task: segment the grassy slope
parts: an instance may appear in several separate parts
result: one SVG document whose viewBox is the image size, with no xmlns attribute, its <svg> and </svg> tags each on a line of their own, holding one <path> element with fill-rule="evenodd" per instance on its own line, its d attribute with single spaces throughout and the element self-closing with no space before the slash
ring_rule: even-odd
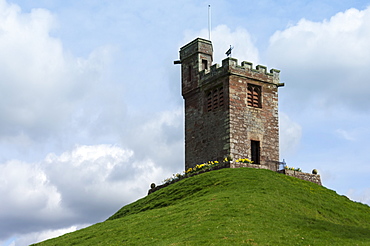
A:
<svg viewBox="0 0 370 246">
<path fill-rule="evenodd" d="M 370 207 L 360 203 L 353 202 L 343 196 L 339 196 L 335 192 L 315 184 L 290 177 L 267 170 L 242 168 L 238 169 L 224 169 L 206 173 L 183 180 L 124 207 L 106 221 L 66 235 L 37 244 L 41 246 L 54 245 L 209 245 L 238 245 L 242 244 L 251 245 L 370 245 Z"/>
</svg>

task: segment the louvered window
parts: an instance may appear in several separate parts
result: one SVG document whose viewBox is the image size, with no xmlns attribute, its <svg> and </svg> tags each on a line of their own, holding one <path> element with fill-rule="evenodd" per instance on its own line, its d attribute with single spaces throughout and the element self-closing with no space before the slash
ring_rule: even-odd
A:
<svg viewBox="0 0 370 246">
<path fill-rule="evenodd" d="M 248 102 L 248 106 L 256 107 L 260 108 L 262 107 L 261 98 L 261 87 L 257 85 L 252 84 L 248 84 L 248 96 L 247 98 Z"/>
<path fill-rule="evenodd" d="M 208 112 L 213 111 L 217 109 L 222 107 L 224 104 L 224 98 L 223 87 L 218 87 L 220 88 L 216 88 L 207 92 L 207 110 Z"/>
</svg>

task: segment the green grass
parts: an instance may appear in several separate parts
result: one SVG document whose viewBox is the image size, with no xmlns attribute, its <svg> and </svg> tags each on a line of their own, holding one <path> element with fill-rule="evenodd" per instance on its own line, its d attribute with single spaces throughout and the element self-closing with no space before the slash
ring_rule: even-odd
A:
<svg viewBox="0 0 370 246">
<path fill-rule="evenodd" d="M 40 246 L 55 245 L 213 245 L 349 245 L 370 245 L 370 206 L 351 201 L 347 198 L 321 186 L 267 170 L 243 168 L 237 169 L 224 169 L 210 172 L 182 180 L 124 207 L 106 221 L 66 235 L 36 244 Z"/>
</svg>

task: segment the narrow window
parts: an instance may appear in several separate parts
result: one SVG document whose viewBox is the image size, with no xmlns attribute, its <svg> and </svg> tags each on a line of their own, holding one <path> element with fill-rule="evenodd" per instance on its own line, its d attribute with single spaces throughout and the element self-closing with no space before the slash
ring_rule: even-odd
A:
<svg viewBox="0 0 370 246">
<path fill-rule="evenodd" d="M 192 73 L 192 68 L 190 64 L 188 67 L 188 76 L 187 81 L 191 81 Z"/>
<path fill-rule="evenodd" d="M 260 108 L 262 107 L 261 100 L 261 87 L 257 85 L 252 84 L 248 84 L 248 95 L 247 99 L 248 105 L 249 106 Z"/>
<path fill-rule="evenodd" d="M 260 142 L 258 141 L 251 140 L 251 160 L 252 160 L 254 164 L 259 164 L 260 162 Z"/>
<path fill-rule="evenodd" d="M 202 59 L 202 70 L 207 70 L 208 68 L 208 61 L 204 59 Z"/>
</svg>

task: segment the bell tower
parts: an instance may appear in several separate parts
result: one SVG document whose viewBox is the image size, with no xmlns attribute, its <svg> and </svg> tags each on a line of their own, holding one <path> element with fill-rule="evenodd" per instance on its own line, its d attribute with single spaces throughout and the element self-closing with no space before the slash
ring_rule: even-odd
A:
<svg viewBox="0 0 370 246">
<path fill-rule="evenodd" d="M 211 41 L 197 38 L 180 49 L 180 56 L 182 84 L 182 95 L 185 101 L 185 170 L 198 164 L 213 160 L 222 160 L 228 155 L 234 159 L 243 158 L 249 158 L 254 162 L 253 167 L 270 169 L 276 171 L 279 158 L 278 96 L 278 87 L 284 85 L 279 82 L 279 70 L 272 69 L 268 72 L 266 67 L 259 65 L 254 68 L 251 62 L 243 62 L 239 65 L 237 59 L 228 57 L 222 61 L 222 67 L 217 64 L 212 65 L 213 57 L 213 49 Z M 232 167 L 237 167 L 235 162 Z"/>
</svg>

